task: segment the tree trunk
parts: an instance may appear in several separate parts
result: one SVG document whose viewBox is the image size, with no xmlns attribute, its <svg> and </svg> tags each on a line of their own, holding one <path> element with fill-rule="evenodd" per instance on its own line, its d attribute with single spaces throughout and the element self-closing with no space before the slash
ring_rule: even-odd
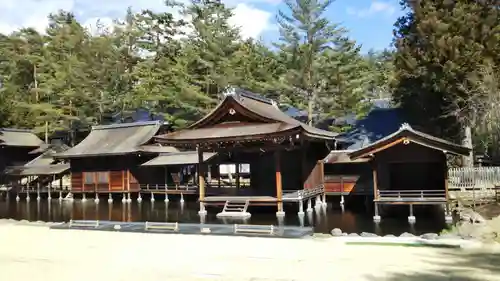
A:
<svg viewBox="0 0 500 281">
<path fill-rule="evenodd" d="M 472 136 L 471 127 L 469 126 L 467 126 L 463 129 L 465 130 L 464 134 L 465 136 L 462 143 L 464 146 L 470 148 L 471 150 L 469 155 L 463 157 L 463 165 L 466 167 L 473 167 L 474 163 L 473 151 L 472 148 L 473 148 L 472 143 Z"/>
</svg>

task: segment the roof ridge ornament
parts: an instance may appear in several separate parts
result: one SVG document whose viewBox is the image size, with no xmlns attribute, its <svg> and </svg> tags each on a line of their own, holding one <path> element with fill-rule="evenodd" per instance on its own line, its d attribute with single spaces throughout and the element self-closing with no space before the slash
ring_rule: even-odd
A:
<svg viewBox="0 0 500 281">
<path fill-rule="evenodd" d="M 236 94 L 236 89 L 233 87 L 228 87 L 223 93 L 224 96 L 235 96 Z"/>
<path fill-rule="evenodd" d="M 399 130 L 412 130 L 411 126 L 407 123 L 406 122 L 401 125 Z"/>
</svg>

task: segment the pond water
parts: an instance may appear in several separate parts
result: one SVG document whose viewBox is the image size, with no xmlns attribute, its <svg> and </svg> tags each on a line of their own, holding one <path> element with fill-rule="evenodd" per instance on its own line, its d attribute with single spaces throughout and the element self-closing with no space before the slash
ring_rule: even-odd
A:
<svg viewBox="0 0 500 281">
<path fill-rule="evenodd" d="M 10 218 L 18 220 L 59 222 L 72 220 L 103 220 L 136 222 L 145 221 L 164 222 L 197 223 L 201 222 L 198 213 L 199 204 L 187 201 L 183 204 L 173 201 L 166 203 L 162 201 L 151 202 L 146 200 L 141 203 L 134 202 L 127 204 L 119 202 L 108 204 L 106 200 L 102 200 L 98 205 L 91 200 L 84 202 L 77 200 L 71 202 L 45 199 L 38 202 L 34 200 L 30 202 L 22 201 L 18 202 L 11 200 L 1 199 L 0 204 L 0 218 Z M 316 209 L 312 212 L 308 212 L 303 216 L 297 215 L 297 205 L 285 205 L 286 215 L 284 219 L 284 225 L 301 226 L 313 226 L 316 233 L 328 233 L 334 228 L 339 228 L 346 232 L 372 232 L 380 235 L 391 234 L 398 235 L 404 232 L 419 234 L 430 232 L 438 233 L 446 227 L 443 213 L 438 210 L 428 209 L 415 213 L 417 220 L 415 224 L 408 224 L 406 209 L 393 209 L 382 215 L 382 222 L 374 223 L 372 219 L 373 215 L 369 207 L 352 205 L 342 209 L 339 204 L 329 202 L 327 207 Z M 278 225 L 278 220 L 275 215 L 275 208 L 265 208 L 251 209 L 252 217 L 246 221 L 236 220 L 225 220 L 216 218 L 216 214 L 223 208 L 208 208 L 208 214 L 204 219 L 204 223 L 246 223 L 251 224 Z"/>
</svg>

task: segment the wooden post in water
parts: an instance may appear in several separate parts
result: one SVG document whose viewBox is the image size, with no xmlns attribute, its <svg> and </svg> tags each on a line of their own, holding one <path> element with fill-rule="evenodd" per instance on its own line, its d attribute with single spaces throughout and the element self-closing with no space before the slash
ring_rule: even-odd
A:
<svg viewBox="0 0 500 281">
<path fill-rule="evenodd" d="M 447 166 L 446 161 L 446 155 L 447 154 L 443 153 L 444 161 L 444 182 L 446 203 L 445 204 L 445 222 L 447 223 L 451 223 L 454 221 L 453 220 L 450 209 L 449 194 L 448 185 L 449 181 L 448 177 L 449 178 Z"/>
<path fill-rule="evenodd" d="M 378 186 L 377 167 L 376 163 L 373 159 L 372 161 L 373 177 L 373 183 L 374 199 L 375 213 L 373 219 L 376 222 L 380 222 L 381 218 L 379 214 L 378 205 L 378 201 L 377 203 L 378 197 Z"/>
<path fill-rule="evenodd" d="M 235 178 L 236 190 L 237 194 L 239 194 L 240 188 L 240 164 L 238 160 L 235 166 L 235 168 L 236 180 Z"/>
<path fill-rule="evenodd" d="M 205 207 L 203 202 L 205 197 L 205 182 L 204 178 L 203 153 L 202 149 L 198 146 L 197 148 L 198 156 L 198 168 L 199 196 L 199 202 L 200 206 L 199 215 L 206 215 L 207 211 L 206 213 Z"/>
<path fill-rule="evenodd" d="M 276 180 L 276 190 L 278 205 L 277 216 L 284 216 L 285 214 L 283 210 L 283 204 L 282 200 L 283 194 L 282 183 L 281 166 L 280 151 L 276 150 L 274 154 L 275 160 L 275 170 L 276 176 L 275 174 Z"/>
</svg>

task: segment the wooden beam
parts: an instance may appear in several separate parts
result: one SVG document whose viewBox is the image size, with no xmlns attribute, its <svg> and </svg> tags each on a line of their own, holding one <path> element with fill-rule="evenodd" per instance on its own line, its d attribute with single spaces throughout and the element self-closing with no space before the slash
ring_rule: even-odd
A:
<svg viewBox="0 0 500 281">
<path fill-rule="evenodd" d="M 401 138 L 378 148 L 371 150 L 368 151 L 352 158 L 352 160 L 365 157 L 371 155 L 369 154 L 374 154 L 381 151 L 385 150 L 402 142 L 408 139 L 404 138 Z"/>
<path fill-rule="evenodd" d="M 130 177 L 131 173 L 130 175 L 130 170 L 127 170 L 127 179 L 126 177 L 127 185 L 126 183 L 127 187 L 127 190 L 130 191 Z"/>
<path fill-rule="evenodd" d="M 283 193 L 282 184 L 281 165 L 281 161 L 280 157 L 281 155 L 279 150 L 274 152 L 275 161 L 276 177 L 276 190 L 278 205 L 278 212 L 282 212 L 283 211 L 282 200 Z"/>
<path fill-rule="evenodd" d="M 198 156 L 198 172 L 199 192 L 199 201 L 201 202 L 204 200 L 205 196 L 205 183 L 204 178 L 203 153 L 202 149 L 199 147 L 197 148 Z"/>
<path fill-rule="evenodd" d="M 122 177 L 122 190 L 125 190 L 125 177 L 126 179 L 125 171 L 123 170 L 121 171 Z"/>
<path fill-rule="evenodd" d="M 378 192 L 378 183 L 377 168 L 377 164 L 374 160 L 372 165 L 373 175 L 373 183 L 374 199 L 377 200 L 378 198 L 377 194 Z"/>
<path fill-rule="evenodd" d="M 308 178 L 307 169 L 307 153 L 308 145 L 309 143 L 304 141 L 304 138 L 301 138 L 301 143 L 300 147 L 301 151 L 301 171 L 302 187 L 304 190 L 306 182 Z"/>
<path fill-rule="evenodd" d="M 449 209 L 449 201 L 448 180 L 449 174 L 448 176 L 448 171 L 447 162 L 446 153 L 443 153 L 442 155 L 444 163 L 443 167 L 444 171 L 444 185 L 445 189 L 446 207 L 446 215 L 448 215 Z"/>
<path fill-rule="evenodd" d="M 235 169 L 236 179 L 235 183 L 236 185 L 237 192 L 239 192 L 240 186 L 240 164 L 238 160 L 235 165 Z"/>
</svg>

